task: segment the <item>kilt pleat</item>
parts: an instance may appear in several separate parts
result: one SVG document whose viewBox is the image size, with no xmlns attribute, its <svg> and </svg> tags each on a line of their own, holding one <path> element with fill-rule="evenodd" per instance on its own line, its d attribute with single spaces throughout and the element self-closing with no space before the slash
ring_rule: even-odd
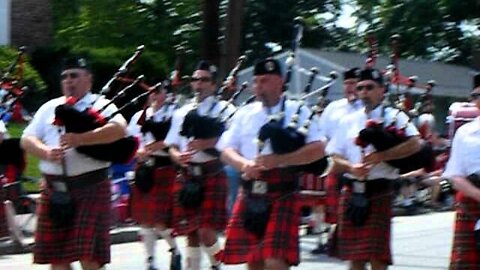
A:
<svg viewBox="0 0 480 270">
<path fill-rule="evenodd" d="M 336 224 L 338 215 L 338 207 L 340 194 L 338 186 L 338 174 L 331 173 L 326 176 L 325 182 L 325 187 L 326 195 L 325 204 L 326 208 L 325 213 L 325 222 L 331 224 Z"/>
<path fill-rule="evenodd" d="M 391 253 L 390 243 L 391 233 L 391 222 L 392 212 L 391 208 L 393 195 L 391 189 L 380 193 L 373 194 L 370 200 L 370 213 L 364 225 L 360 227 L 354 226 L 349 219 L 345 217 L 345 214 L 351 194 L 350 189 L 343 187 L 340 197 L 337 231 L 337 243 L 336 250 L 331 253 L 340 259 L 352 261 L 369 261 L 373 259 L 382 261 L 390 265 L 393 263 Z"/>
<path fill-rule="evenodd" d="M 151 190 L 147 193 L 143 193 L 136 187 L 132 188 L 132 204 L 131 208 L 132 218 L 140 224 L 150 225 L 151 226 L 157 224 L 163 224 L 170 228 L 171 224 L 173 203 L 173 189 L 176 176 L 176 172 L 173 166 L 156 168 L 154 172 L 154 184 Z"/>
<path fill-rule="evenodd" d="M 480 217 L 480 205 L 472 199 L 465 196 L 459 192 L 456 195 L 457 204 L 456 202 L 456 218 L 455 222 L 453 246 L 451 255 L 450 268 L 452 270 L 472 270 L 480 268 L 480 255 L 476 248 L 474 233 L 475 224 Z"/>
<path fill-rule="evenodd" d="M 263 261 L 270 258 L 284 259 L 290 265 L 299 265 L 299 236 L 300 210 L 298 196 L 296 192 L 285 195 L 280 193 L 268 193 L 268 197 L 272 203 L 271 212 L 265 233 L 261 239 L 248 231 L 243 227 L 243 215 L 245 211 L 245 198 L 246 194 L 241 188 L 233 209 L 232 216 L 229 221 L 226 231 L 226 241 L 222 261 L 226 264 L 236 264 Z M 270 184 L 281 183 L 280 174 L 280 170 L 275 170 L 275 173 L 271 174 L 268 179 L 262 179 Z"/>
<path fill-rule="evenodd" d="M 174 234 L 179 235 L 186 235 L 201 228 L 210 228 L 218 231 L 222 231 L 226 228 L 227 218 L 226 202 L 227 192 L 227 182 L 225 173 L 222 171 L 213 175 L 209 175 L 203 180 L 204 186 L 204 199 L 201 205 L 197 208 L 185 208 L 179 203 L 178 196 L 180 191 L 183 186 L 184 181 L 189 181 L 190 176 L 182 174 L 178 174 L 174 185 L 174 202 L 172 222 L 174 230 Z"/>
<path fill-rule="evenodd" d="M 7 223 L 6 212 L 4 203 L 5 201 L 5 197 L 3 192 L 0 186 L 0 238 L 6 237 L 9 236 L 9 231 Z"/>
<path fill-rule="evenodd" d="M 52 223 L 48 216 L 48 203 L 51 192 L 49 188 L 41 193 L 37 207 L 37 213 L 38 217 L 37 226 L 35 233 L 35 245 L 33 249 L 34 263 L 41 264 L 55 264 L 68 263 L 80 260 L 85 260 L 94 261 L 100 264 L 105 264 L 110 262 L 110 237 L 109 232 L 111 221 L 111 183 L 106 180 L 99 183 L 86 187 L 73 190 L 70 193 L 76 206 L 76 215 L 72 226 L 65 228 L 55 227 Z"/>
</svg>

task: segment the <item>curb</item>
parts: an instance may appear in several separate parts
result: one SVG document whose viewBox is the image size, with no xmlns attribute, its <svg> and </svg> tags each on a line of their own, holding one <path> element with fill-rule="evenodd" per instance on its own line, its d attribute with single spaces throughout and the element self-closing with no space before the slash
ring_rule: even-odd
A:
<svg viewBox="0 0 480 270">
<path fill-rule="evenodd" d="M 138 241 L 138 233 L 141 227 L 135 226 L 129 226 L 125 227 L 120 227 L 114 228 L 110 230 L 111 244 L 118 244 Z M 34 245 L 34 241 L 33 237 L 25 238 L 25 245 L 23 246 L 16 242 L 12 240 L 0 241 L 0 256 L 5 255 L 24 254 L 32 252 L 32 249 Z"/>
</svg>

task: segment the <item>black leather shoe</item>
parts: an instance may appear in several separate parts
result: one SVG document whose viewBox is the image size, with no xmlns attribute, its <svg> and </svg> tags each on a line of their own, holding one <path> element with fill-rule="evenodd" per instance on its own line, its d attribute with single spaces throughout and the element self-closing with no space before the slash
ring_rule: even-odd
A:
<svg viewBox="0 0 480 270">
<path fill-rule="evenodd" d="M 209 269 L 214 270 L 221 270 L 220 266 L 211 266 L 211 268 Z"/>
<path fill-rule="evenodd" d="M 177 250 L 171 249 L 170 248 L 171 255 L 170 270 L 180 270 L 182 269 L 181 262 L 182 259 L 180 254 L 175 251 Z"/>
<path fill-rule="evenodd" d="M 327 246 L 323 244 L 318 244 L 318 246 L 314 249 L 309 252 L 314 255 L 325 254 L 327 249 Z"/>
</svg>

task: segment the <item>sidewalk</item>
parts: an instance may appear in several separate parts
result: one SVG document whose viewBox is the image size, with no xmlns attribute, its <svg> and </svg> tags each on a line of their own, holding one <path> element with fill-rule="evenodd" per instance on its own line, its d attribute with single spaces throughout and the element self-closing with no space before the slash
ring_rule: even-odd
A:
<svg viewBox="0 0 480 270">
<path fill-rule="evenodd" d="M 119 227 L 111 229 L 110 233 L 111 237 L 111 244 L 117 244 L 129 242 L 133 242 L 138 240 L 138 232 L 141 228 L 137 226 L 126 226 L 124 227 Z M 26 246 L 22 247 L 17 243 L 11 240 L 0 241 L 0 255 L 5 255 L 20 254 L 29 253 L 33 247 L 34 243 L 33 237 L 26 237 L 24 243 L 25 241 Z"/>
</svg>

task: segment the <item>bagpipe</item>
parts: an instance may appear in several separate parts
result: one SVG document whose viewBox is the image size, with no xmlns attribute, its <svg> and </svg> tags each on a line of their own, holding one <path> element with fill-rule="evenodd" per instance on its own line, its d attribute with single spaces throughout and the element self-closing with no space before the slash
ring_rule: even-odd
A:
<svg viewBox="0 0 480 270">
<path fill-rule="evenodd" d="M 105 85 L 100 93 L 90 107 L 82 111 L 78 110 L 74 106 L 78 99 L 71 97 L 67 98 L 65 103 L 56 107 L 54 125 L 65 127 L 65 132 L 80 133 L 87 132 L 103 126 L 117 114 L 125 110 L 126 107 L 140 103 L 141 100 L 157 87 L 150 87 L 143 82 L 143 75 L 138 76 L 132 83 L 130 79 L 123 77 L 127 72 L 129 68 L 138 58 L 143 51 L 144 47 L 139 45 L 133 56 L 126 60 L 110 80 Z M 120 163 L 127 163 L 133 158 L 138 148 L 139 144 L 138 140 L 133 136 L 129 136 L 111 143 L 86 146 L 80 146 L 76 148 L 77 151 L 91 157 L 99 160 Z M 141 86 L 146 92 L 135 98 L 120 108 L 115 112 L 108 116 L 103 116 L 102 112 L 115 102 L 119 98 L 124 96 L 126 92 L 136 86 Z M 125 87 L 120 91 L 105 105 L 99 109 L 94 109 L 93 106 L 96 102 L 111 90 L 111 84 L 117 80 L 131 83 Z"/>
<path fill-rule="evenodd" d="M 313 106 L 307 118 L 301 124 L 300 117 L 303 109 L 307 109 L 305 103 L 307 98 L 320 93 L 320 99 L 325 98 L 329 88 L 333 85 L 338 77 L 336 72 L 330 72 L 329 78 L 325 79 L 327 83 L 323 86 L 311 92 L 310 91 L 314 80 L 319 72 L 317 68 L 312 68 L 309 80 L 303 91 L 304 95 L 299 99 L 297 109 L 291 118 L 289 123 L 285 125 L 285 109 L 286 97 L 283 96 L 280 113 L 269 116 L 269 121 L 261 127 L 257 139 L 257 143 L 260 153 L 268 140 L 274 154 L 284 154 L 293 152 L 299 149 L 305 145 L 310 126 L 312 122 L 322 109 L 318 104 Z M 297 170 L 318 175 L 322 175 L 328 166 L 328 159 L 325 157 L 308 164 L 294 167 Z"/>
<path fill-rule="evenodd" d="M 28 90 L 28 87 L 22 84 L 23 79 L 25 58 L 26 46 L 22 46 L 18 48 L 17 55 L 13 62 L 8 66 L 7 70 L 3 72 L 0 81 L 0 89 L 5 90 L 4 94 L 1 98 L 0 103 L 0 118 L 7 122 L 13 114 L 13 118 L 17 112 L 21 117 L 21 106 L 20 100 L 24 98 Z"/>
<path fill-rule="evenodd" d="M 363 148 L 367 147 L 369 145 L 373 145 L 377 151 L 384 151 L 396 146 L 408 140 L 405 130 L 410 122 L 410 120 L 401 127 L 397 127 L 397 117 L 395 116 L 391 123 L 387 123 L 382 119 L 378 121 L 370 119 L 366 122 L 366 127 L 359 132 L 359 134 L 355 140 L 355 144 Z M 404 158 L 387 161 L 385 162 L 392 166 L 399 169 L 400 174 L 406 173 L 412 171 L 423 168 L 428 172 L 433 171 L 435 166 L 435 157 L 431 143 L 423 142 L 420 151 Z M 383 114 L 387 108 L 383 107 Z M 397 116 L 401 111 L 397 109 Z"/>
<path fill-rule="evenodd" d="M 188 138 L 203 139 L 209 139 L 218 137 L 226 130 L 226 121 L 230 116 L 224 115 L 227 109 L 247 86 L 246 84 L 243 84 L 240 90 L 236 91 L 234 94 L 219 111 L 220 112 L 214 114 L 213 111 L 220 102 L 221 96 L 227 87 L 235 80 L 241 66 L 247 58 L 243 55 L 239 57 L 239 58 L 235 66 L 222 84 L 222 86 L 215 97 L 215 100 L 205 115 L 200 115 L 197 110 L 198 106 L 198 96 L 194 97 L 193 109 L 188 112 L 185 117 L 181 127 L 180 135 Z"/>
<path fill-rule="evenodd" d="M 6 91 L 6 93 L 0 102 L 2 109 L 0 112 L 0 121 L 6 120 L 6 116 L 10 114 L 18 103 L 24 96 L 28 89 L 27 85 L 23 87 L 21 82 L 23 76 L 26 47 L 23 46 L 18 48 L 17 55 L 15 59 L 2 74 L 0 81 L 0 88 Z M 24 151 L 20 145 L 20 138 L 9 138 L 7 139 L 3 139 L 0 143 L 0 165 L 13 165 L 20 171 L 24 170 L 26 164 Z"/>
</svg>

